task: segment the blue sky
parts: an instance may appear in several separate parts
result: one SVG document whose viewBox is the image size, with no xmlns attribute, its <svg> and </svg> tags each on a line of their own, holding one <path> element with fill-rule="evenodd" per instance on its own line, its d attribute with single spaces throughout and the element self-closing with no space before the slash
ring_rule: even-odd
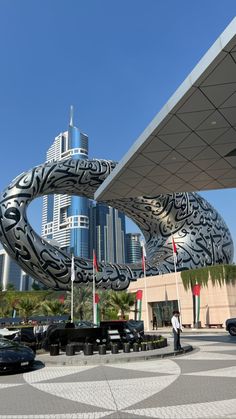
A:
<svg viewBox="0 0 236 419">
<path fill-rule="evenodd" d="M 69 118 L 69 108 L 72 103 L 75 108 L 75 123 L 89 135 L 90 157 L 120 160 L 147 125 L 161 108 L 236 14 L 236 0 L 178 0 L 0 0 L 0 50 L 1 54 L 0 77 L 0 125 L 1 129 L 0 178 L 0 191 L 18 174 L 45 161 L 45 153 L 58 133 L 67 129 Z M 208 191 L 202 194 L 222 215 L 235 238 L 236 236 L 235 210 L 236 190 Z M 37 199 L 29 212 L 32 225 L 39 232 L 41 223 L 41 207 Z M 136 230 L 130 223 L 128 229 Z"/>
</svg>

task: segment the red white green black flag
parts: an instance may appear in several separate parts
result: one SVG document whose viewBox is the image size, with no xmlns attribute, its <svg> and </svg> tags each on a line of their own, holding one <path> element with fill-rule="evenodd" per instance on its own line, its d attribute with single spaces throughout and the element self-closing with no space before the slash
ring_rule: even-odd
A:
<svg viewBox="0 0 236 419">
<path fill-rule="evenodd" d="M 142 250 L 142 267 L 144 278 L 146 275 L 146 251 L 144 243 L 143 242 L 141 246 Z"/>
<path fill-rule="evenodd" d="M 142 290 L 138 290 L 136 293 L 136 308 L 137 316 L 137 320 L 141 320 L 142 306 L 142 298 L 143 292 Z"/>
<path fill-rule="evenodd" d="M 100 322 L 100 316 L 99 303 L 100 299 L 98 294 L 96 293 L 95 292 L 94 305 L 94 322 L 97 326 Z"/>
<path fill-rule="evenodd" d="M 173 256 L 175 266 L 177 262 L 177 257 L 178 253 L 177 250 L 177 246 L 173 237 L 172 235 L 172 242 Z"/>
<path fill-rule="evenodd" d="M 197 326 L 200 319 L 200 284 L 196 283 L 192 288 L 193 300 L 193 323 L 195 327 Z"/>
<path fill-rule="evenodd" d="M 99 270 L 98 265 L 95 251 L 93 251 L 93 266 L 95 271 L 98 272 L 98 268 Z"/>
</svg>

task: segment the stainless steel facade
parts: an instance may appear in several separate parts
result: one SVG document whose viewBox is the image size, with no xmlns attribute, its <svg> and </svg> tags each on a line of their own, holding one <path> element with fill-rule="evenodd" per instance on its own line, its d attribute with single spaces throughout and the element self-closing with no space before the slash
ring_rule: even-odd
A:
<svg viewBox="0 0 236 419">
<path fill-rule="evenodd" d="M 0 202 L 0 239 L 7 253 L 16 260 L 25 272 L 38 279 L 48 287 L 66 289 L 70 289 L 71 267 L 71 259 L 67 254 L 54 247 L 37 235 L 29 224 L 26 213 L 27 206 L 36 197 L 55 193 L 60 194 L 69 194 L 89 198 L 93 198 L 95 192 L 99 186 L 107 177 L 116 165 L 112 162 L 101 160 L 77 160 L 70 159 L 57 162 L 46 163 L 18 176 L 1 195 Z M 125 213 L 139 226 L 146 240 L 148 262 L 146 272 L 147 276 L 174 271 L 171 237 L 174 237 L 178 250 L 178 269 L 187 269 L 219 263 L 231 263 L 233 259 L 233 245 L 230 233 L 222 218 L 208 202 L 195 193 L 176 193 L 151 197 L 126 198 L 106 201 L 107 204 Z M 129 286 L 130 281 L 134 281 L 143 276 L 141 264 L 116 264 L 101 262 L 96 277 L 97 286 L 105 288 L 124 289 Z M 75 261 L 75 282 L 82 285 L 92 280 L 93 264 L 91 260 L 77 257 Z"/>
</svg>

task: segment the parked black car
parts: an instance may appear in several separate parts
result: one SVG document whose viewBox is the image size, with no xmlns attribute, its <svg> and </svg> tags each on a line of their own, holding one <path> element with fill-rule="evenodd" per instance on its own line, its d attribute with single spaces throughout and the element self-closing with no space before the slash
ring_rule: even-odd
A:
<svg viewBox="0 0 236 419">
<path fill-rule="evenodd" d="M 32 349 L 21 344 L 8 339 L 0 338 L 0 373 L 12 372 L 17 371 L 21 369 L 30 369 L 33 365 L 35 357 L 35 354 Z"/>
<path fill-rule="evenodd" d="M 77 328 L 92 328 L 97 327 L 97 325 L 91 322 L 83 320 L 80 321 L 75 324 L 76 329 Z"/>
<path fill-rule="evenodd" d="M 23 327 L 25 328 L 15 329 L 9 330 L 5 328 L 4 329 L 0 329 L 0 338 L 4 338 L 10 340 L 11 340 L 22 343 L 24 345 L 28 346 L 35 352 L 37 348 L 37 345 L 36 338 L 33 332 L 33 327 Z"/>
<path fill-rule="evenodd" d="M 141 342 L 144 331 L 144 326 L 143 321 L 139 321 L 131 320 L 128 321 L 124 320 L 109 320 L 100 322 L 100 327 L 102 331 L 102 338 L 107 341 L 108 345 L 114 342 L 118 343 L 118 346 L 122 347 L 123 343 L 128 343 Z"/>
<path fill-rule="evenodd" d="M 236 336 L 236 318 L 229 318 L 231 319 L 227 319 L 225 325 L 226 325 L 226 329 L 230 334 L 232 336 Z"/>
<path fill-rule="evenodd" d="M 33 332 L 33 328 L 31 327 L 25 327 L 27 328 L 22 328 L 20 334 L 20 343 L 31 348 L 34 352 L 36 352 L 37 346 L 36 338 Z"/>
</svg>

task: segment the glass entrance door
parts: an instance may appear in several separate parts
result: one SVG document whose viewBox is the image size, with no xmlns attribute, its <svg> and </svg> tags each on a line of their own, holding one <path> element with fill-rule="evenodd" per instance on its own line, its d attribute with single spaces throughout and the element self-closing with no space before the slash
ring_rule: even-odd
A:
<svg viewBox="0 0 236 419">
<path fill-rule="evenodd" d="M 171 300 L 169 301 L 161 301 L 153 303 L 152 304 L 152 309 L 153 317 L 156 316 L 157 322 L 157 326 L 159 327 L 170 326 L 171 324 L 171 319 L 174 310 L 178 310 L 178 301 L 176 300 Z"/>
</svg>

